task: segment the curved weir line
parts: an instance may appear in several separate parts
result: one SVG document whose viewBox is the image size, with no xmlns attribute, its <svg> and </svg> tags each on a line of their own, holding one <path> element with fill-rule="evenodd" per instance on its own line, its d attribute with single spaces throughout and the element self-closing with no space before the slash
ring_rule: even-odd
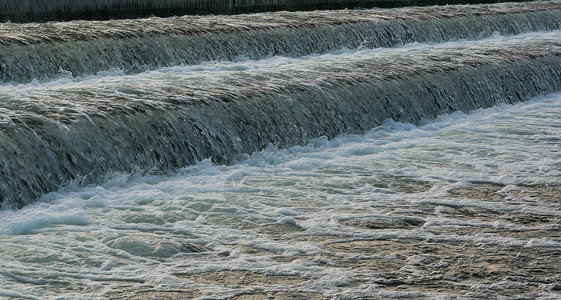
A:
<svg viewBox="0 0 561 300">
<path fill-rule="evenodd" d="M 561 28 L 561 3 L 549 2 L 530 3 L 515 3 L 381 10 L 308 12 L 290 13 L 268 13 L 252 15 L 209 17 L 186 17 L 167 19 L 123 20 L 119 21 L 93 22 L 80 21 L 65 23 L 41 24 L 0 24 L 0 81 L 25 83 L 35 79 L 44 80 L 72 74 L 76 76 L 91 75 L 101 71 L 119 69 L 129 74 L 166 66 L 199 64 L 204 61 L 217 60 L 232 60 L 242 55 L 255 60 L 273 54 L 293 57 L 342 49 L 389 47 L 415 42 L 439 42 L 457 39 L 474 39 L 489 36 L 495 32 L 508 35 L 534 31 L 549 31 Z"/>
<path fill-rule="evenodd" d="M 272 11 L 297 11 L 306 10 L 380 7 L 388 8 L 393 7 L 418 6 L 478 3 L 489 3 L 506 2 L 502 0 L 317 0 L 311 1 L 305 0 L 174 0 L 42 0 L 3 0 L 0 4 L 0 21 L 27 22 L 66 21 L 75 19 L 100 20 L 134 18 L 154 16 L 164 17 L 191 14 L 221 14 L 250 13 Z M 513 2 L 519 2 L 523 0 L 509 0 Z"/>
<path fill-rule="evenodd" d="M 418 124 L 421 118 L 433 118 L 444 113 L 492 106 L 498 102 L 514 102 L 561 89 L 561 44 L 558 33 L 549 38 L 489 43 L 475 42 L 463 47 L 442 47 L 414 49 L 395 54 L 381 54 L 341 61 L 337 59 L 319 64 L 304 60 L 295 66 L 226 73 L 214 78 L 179 77 L 174 79 L 149 79 L 151 86 L 125 80 L 100 87 L 93 86 L 53 88 L 47 87 L 31 88 L 27 94 L 18 89 L 2 93 L 0 127 L 0 192 L 4 206 L 23 206 L 43 194 L 57 189 L 76 178 L 87 184 L 98 182 L 110 173 L 143 171 L 162 172 L 179 168 L 209 157 L 219 163 L 231 163 L 238 154 L 256 152 L 271 143 L 284 147 L 306 143 L 312 138 L 323 136 L 333 137 L 342 133 L 359 133 L 379 125 L 387 118 Z"/>
</svg>

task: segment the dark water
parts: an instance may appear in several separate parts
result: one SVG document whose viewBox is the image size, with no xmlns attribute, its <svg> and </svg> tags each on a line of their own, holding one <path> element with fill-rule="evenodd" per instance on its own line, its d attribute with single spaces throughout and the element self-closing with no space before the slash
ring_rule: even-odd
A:
<svg viewBox="0 0 561 300">
<path fill-rule="evenodd" d="M 78 19 L 95 20 L 122 19 L 156 16 L 165 17 L 190 14 L 222 14 L 249 13 L 273 11 L 296 11 L 307 10 L 357 8 L 419 6 L 478 3 L 490 3 L 505 2 L 501 0 L 316 0 L 312 1 L 304 0 L 209 0 L 202 1 L 196 0 L 90 0 L 3 0 L 0 4 L 0 21 L 27 22 L 65 21 Z"/>
</svg>

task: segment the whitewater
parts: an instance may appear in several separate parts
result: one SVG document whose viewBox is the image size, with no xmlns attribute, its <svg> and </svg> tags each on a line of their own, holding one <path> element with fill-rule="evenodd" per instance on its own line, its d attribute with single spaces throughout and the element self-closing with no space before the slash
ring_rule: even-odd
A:
<svg viewBox="0 0 561 300">
<path fill-rule="evenodd" d="M 540 277 L 549 268 L 558 268 L 560 242 L 558 235 L 561 159 L 559 146 L 561 130 L 561 94 L 554 94 L 515 105 L 500 105 L 466 114 L 452 113 L 418 126 L 386 120 L 383 125 L 363 135 L 343 135 L 330 140 L 322 138 L 311 141 L 308 145 L 282 149 L 273 146 L 244 158 L 230 166 L 216 165 L 207 160 L 168 176 L 117 176 L 103 184 L 83 188 L 71 186 L 44 196 L 37 203 L 16 211 L 2 210 L 0 295 L 27 298 L 55 298 L 59 299 L 121 297 L 136 295 L 186 295 L 215 298 L 223 298 L 253 293 L 269 295 L 281 292 L 309 297 L 404 297 L 469 295 L 483 297 L 495 295 L 514 296 L 522 292 L 529 296 L 555 297 L 559 273 Z M 478 271 L 509 275 L 496 282 L 488 277 L 463 278 L 462 260 Z M 371 252 L 357 253 L 357 248 L 370 242 L 387 245 Z M 503 260 L 517 251 L 529 260 L 520 265 Z M 531 264 L 537 275 L 522 277 L 527 264 Z M 389 282 L 391 278 L 399 278 L 406 287 L 399 289 Z M 435 266 L 448 276 L 426 272 Z M 495 260 L 482 255 L 494 251 Z M 515 273 L 502 269 L 508 263 Z M 437 284 L 438 290 L 426 290 Z"/>
<path fill-rule="evenodd" d="M 389 120 L 363 135 L 344 134 L 329 140 L 324 137 L 310 141 L 307 145 L 281 149 L 271 145 L 264 150 L 240 157 L 231 165 L 216 165 L 207 159 L 169 175 L 159 176 L 116 174 L 104 183 L 81 187 L 72 185 L 42 196 L 38 202 L 18 210 L 0 211 L 1 256 L 0 295 L 7 297 L 72 299 L 78 297 L 94 298 L 164 295 L 186 295 L 215 298 L 235 297 L 246 294 L 273 295 L 286 293 L 290 296 L 353 298 L 357 297 L 450 296 L 466 293 L 473 296 L 512 295 L 522 292 L 535 296 L 555 296 L 557 277 L 505 277 L 498 283 L 483 276 L 464 279 L 459 262 L 466 260 L 480 272 L 506 272 L 499 268 L 504 261 L 489 262 L 481 257 L 491 247 L 499 257 L 523 251 L 537 270 L 552 266 L 560 245 L 558 234 L 561 161 L 559 144 L 561 133 L 561 94 L 552 94 L 514 105 L 502 104 L 467 114 L 459 112 L 440 116 L 435 120 L 422 120 L 418 126 Z M 131 77 L 116 73 L 16 86 L 3 86 L 2 90 L 36 93 L 38 89 L 134 82 L 140 78 L 177 77 L 195 77 L 206 81 L 213 73 L 277 67 L 349 56 L 374 55 L 388 51 L 421 51 L 429 45 L 409 45 L 403 48 L 343 52 L 297 59 L 275 57 L 264 61 L 213 62 L 198 66 L 164 69 Z M 446 275 L 427 273 L 427 269 L 444 263 L 452 265 Z M 508 38 L 496 36 L 486 42 L 539 38 L 543 33 Z M 383 244 L 378 251 L 356 253 L 360 246 L 367 247 L 368 243 Z M 397 277 L 405 288 L 395 288 L 391 281 Z M 545 263 L 537 253 L 551 255 Z M 427 290 L 427 286 L 439 285 L 439 290 Z"/>
<path fill-rule="evenodd" d="M 184 72 L 182 67 L 125 76 L 94 77 L 90 80 L 76 80 L 53 87 L 51 83 L 5 85 L 1 96 L 3 117 L 0 121 L 0 145 L 5 151 L 0 152 L 0 161 L 3 165 L 0 198 L 4 207 L 21 207 L 44 194 L 77 180 L 85 184 L 101 182 L 113 173 L 166 173 L 208 158 L 219 164 L 231 164 L 237 156 L 261 150 L 271 143 L 283 148 L 307 143 L 310 139 L 325 136 L 332 138 L 341 133 L 360 133 L 380 125 L 386 118 L 418 124 L 422 118 L 434 118 L 441 114 L 492 106 L 500 102 L 513 103 L 561 89 L 561 31 L 437 44 L 421 44 L 390 50 L 379 48 L 290 59 L 273 57 L 255 62 L 249 61 L 231 69 L 221 67 L 208 71 L 190 66 Z"/>
<path fill-rule="evenodd" d="M 561 7 L 558 2 L 531 2 L 416 8 L 267 13 L 250 15 L 184 17 L 15 24 L 0 24 L 0 299 L 412 299 L 534 298 L 555 299 L 561 297 L 561 69 Z"/>
</svg>

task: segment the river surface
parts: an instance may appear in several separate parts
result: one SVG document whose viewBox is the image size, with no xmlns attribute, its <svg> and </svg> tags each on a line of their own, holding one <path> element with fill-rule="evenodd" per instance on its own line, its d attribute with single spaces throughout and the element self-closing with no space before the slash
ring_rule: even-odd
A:
<svg viewBox="0 0 561 300">
<path fill-rule="evenodd" d="M 306 146 L 278 149 L 273 146 L 244 158 L 229 166 L 214 165 L 207 159 L 170 176 L 118 176 L 101 185 L 68 188 L 43 196 L 39 202 L 19 210 L 1 210 L 0 295 L 58 299 L 118 297 L 124 295 L 162 292 L 220 298 L 248 293 L 269 294 L 281 291 L 335 297 L 442 296 L 469 293 L 474 296 L 507 295 L 520 290 L 535 296 L 553 296 L 560 275 L 540 265 L 539 251 L 554 251 L 550 258 L 559 260 L 560 237 L 558 232 L 561 218 L 559 178 L 561 174 L 561 94 L 552 94 L 514 105 L 500 105 L 466 114 L 453 113 L 417 126 L 387 120 L 383 125 L 362 135 L 343 135 L 330 140 L 323 138 L 313 140 Z M 455 260 L 497 256 L 502 264 L 526 253 L 532 258 L 537 275 L 521 276 L 515 262 L 493 278 L 461 275 Z M 500 263 L 469 264 L 479 272 L 488 272 Z M 406 283 L 422 277 L 441 285 L 440 289 L 424 287 L 427 283 Z M 403 281 L 403 292 L 386 282 L 389 274 Z M 244 271 L 258 277 L 248 282 L 236 282 Z M 360 249 L 361 243 L 377 243 Z M 450 271 L 447 277 L 438 272 Z M 436 248 L 426 253 L 421 249 Z"/>
<path fill-rule="evenodd" d="M 559 4 L 553 2 L 479 6 L 475 14 L 469 6 L 414 8 L 388 11 L 376 10 L 262 14 L 224 17 L 224 23 L 215 25 L 220 16 L 93 22 L 80 21 L 40 24 L 0 24 L 0 145 L 0 298 L 43 299 L 279 299 L 494 298 L 561 298 L 561 40 Z M 184 45 L 197 48 L 197 38 L 206 41 L 200 53 L 191 53 Z M 375 31 L 377 40 L 362 39 Z M 469 30 L 476 23 L 479 35 Z"/>
</svg>

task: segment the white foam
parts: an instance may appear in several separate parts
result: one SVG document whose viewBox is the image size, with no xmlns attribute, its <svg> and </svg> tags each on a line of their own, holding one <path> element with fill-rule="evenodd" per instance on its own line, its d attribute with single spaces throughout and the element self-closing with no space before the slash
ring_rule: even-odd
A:
<svg viewBox="0 0 561 300">
<path fill-rule="evenodd" d="M 139 284 L 164 289 L 168 284 L 177 289 L 199 288 L 204 285 L 174 277 L 175 273 L 198 273 L 228 269 L 303 276 L 308 280 L 292 288 L 302 291 L 320 291 L 327 295 L 377 297 L 382 295 L 397 296 L 411 293 L 347 287 L 358 278 L 376 276 L 376 272 L 335 267 L 316 263 L 327 251 L 324 242 L 313 238 L 323 236 L 352 240 L 386 238 L 445 239 L 492 245 L 499 244 L 526 247 L 559 247 L 558 239 L 502 237 L 484 233 L 464 236 L 431 234 L 428 228 L 476 226 L 523 231 L 538 228 L 507 221 L 456 220 L 449 217 L 457 206 L 499 212 L 522 212 L 530 214 L 560 216 L 561 209 L 556 205 L 538 199 L 478 200 L 449 196 L 450 189 L 467 186 L 475 180 L 505 185 L 503 193 L 515 190 L 520 183 L 559 184 L 561 159 L 559 155 L 559 137 L 561 133 L 561 93 L 514 105 L 500 105 L 468 114 L 456 113 L 439 117 L 418 127 L 388 120 L 382 126 L 362 135 L 343 135 L 331 140 L 320 138 L 306 146 L 278 149 L 273 146 L 241 159 L 231 166 L 215 166 L 207 160 L 168 176 L 118 176 L 100 186 L 70 187 L 44 196 L 40 202 L 17 211 L 0 210 L 0 264 L 6 273 L 0 275 L 0 286 L 10 286 L 9 290 L 0 290 L 2 296 L 26 295 L 37 298 L 60 295 L 55 284 L 63 280 L 88 293 L 86 298 L 103 297 L 108 290 L 117 289 L 127 277 Z M 437 211 L 421 228 L 392 228 L 376 230 L 343 225 L 343 221 L 364 219 L 391 220 L 393 216 L 426 205 L 436 206 Z M 234 287 L 217 286 L 204 294 L 209 297 L 230 296 L 241 290 Z M 256 256 L 239 250 L 241 246 L 256 248 L 264 253 Z M 263 291 L 276 291 L 273 285 L 256 285 Z M 337 253 L 343 259 L 357 258 L 356 254 Z M 192 252 L 199 246 L 203 253 Z M 285 259 L 299 255 L 299 260 Z"/>
</svg>

